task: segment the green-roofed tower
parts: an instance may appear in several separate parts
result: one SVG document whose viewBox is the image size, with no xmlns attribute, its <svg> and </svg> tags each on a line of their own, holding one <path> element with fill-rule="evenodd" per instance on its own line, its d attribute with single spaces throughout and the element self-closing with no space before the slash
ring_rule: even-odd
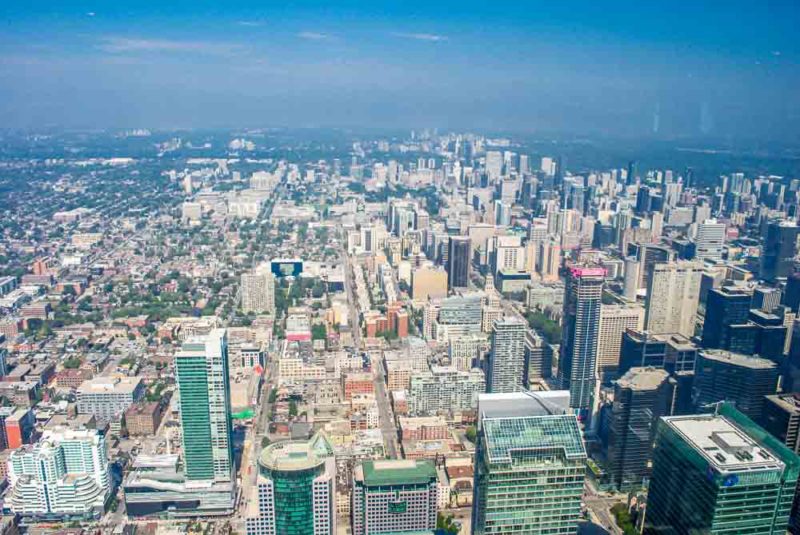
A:
<svg viewBox="0 0 800 535">
<path fill-rule="evenodd" d="M 476 451 L 472 525 L 472 533 L 477 535 L 536 534 L 564 534 L 576 532 L 581 508 L 580 503 L 584 485 L 586 454 L 576 416 L 569 410 L 569 391 L 549 391 L 480 395 L 478 403 L 478 438 Z"/>
<path fill-rule="evenodd" d="M 384 460 L 382 461 L 366 461 L 355 468 L 353 476 L 352 507 L 352 535 L 401 534 L 413 534 L 435 529 L 437 516 L 437 476 L 435 466 L 428 460 Z"/>
</svg>

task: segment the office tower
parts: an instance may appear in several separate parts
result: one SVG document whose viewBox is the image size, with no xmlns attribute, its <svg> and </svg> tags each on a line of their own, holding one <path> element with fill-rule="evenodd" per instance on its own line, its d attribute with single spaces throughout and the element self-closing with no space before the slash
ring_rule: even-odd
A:
<svg viewBox="0 0 800 535">
<path fill-rule="evenodd" d="M 448 251 L 447 269 L 448 279 L 448 286 L 450 289 L 455 288 L 468 288 L 470 279 L 471 247 L 471 241 L 469 237 L 465 236 L 453 236 L 449 238 Z"/>
<path fill-rule="evenodd" d="M 514 316 L 498 320 L 494 322 L 492 333 L 491 348 L 488 361 L 486 382 L 487 392 L 494 393 L 504 393 L 520 391 L 527 384 L 527 379 L 524 375 L 525 368 L 524 355 L 525 338 L 528 327 L 527 323 L 522 319 Z"/>
<path fill-rule="evenodd" d="M 655 335 L 645 331 L 628 330 L 624 333 L 621 348 L 620 364 L 618 372 L 621 376 L 633 367 L 656 367 L 666 369 L 669 373 L 694 372 L 698 349 L 687 337 L 677 334 L 667 334 Z"/>
<path fill-rule="evenodd" d="M 624 272 L 623 295 L 629 301 L 635 302 L 639 288 L 638 286 L 640 265 L 638 259 L 635 257 L 627 257 L 624 262 Z"/>
<path fill-rule="evenodd" d="M 721 401 L 728 401 L 734 403 L 738 410 L 750 418 L 757 421 L 761 418 L 764 402 L 764 396 L 775 394 L 777 387 L 778 370 L 775 363 L 763 358 L 735 353 L 723 350 L 703 350 L 699 352 L 696 365 L 694 386 L 695 394 L 695 402 L 698 408 Z"/>
<path fill-rule="evenodd" d="M 436 301 L 429 302 L 429 311 L 428 316 L 432 316 L 431 334 L 433 338 L 446 343 L 451 339 L 481 334 L 482 320 L 482 300 L 480 295 L 473 295 L 463 297 L 452 297 Z"/>
<path fill-rule="evenodd" d="M 798 239 L 800 235 L 800 228 L 795 221 L 783 220 L 785 221 L 772 221 L 767 224 L 760 260 L 760 278 L 771 281 L 780 278 L 787 278 L 793 271 L 794 261 L 798 251 Z"/>
<path fill-rule="evenodd" d="M 761 310 L 768 313 L 772 312 L 780 306 L 782 294 L 780 290 L 776 288 L 764 287 L 757 287 L 753 293 L 752 303 L 751 308 Z"/>
<path fill-rule="evenodd" d="M 257 499 L 251 502 L 245 522 L 247 535 L 292 534 L 336 535 L 336 466 L 333 448 L 324 435 L 317 434 L 307 441 L 292 441 L 276 443 L 265 447 L 258 458 Z"/>
<path fill-rule="evenodd" d="M 800 308 L 800 272 L 794 272 L 787 277 L 786 290 L 784 299 L 784 303 L 792 312 L 797 313 Z"/>
<path fill-rule="evenodd" d="M 522 174 L 526 174 L 530 173 L 530 169 L 529 156 L 525 154 L 521 154 L 519 157 L 519 172 Z"/>
<path fill-rule="evenodd" d="M 548 379 L 552 377 L 552 354 L 547 350 L 545 340 L 532 329 L 528 329 L 525 340 L 525 366 L 524 379 L 528 384 L 532 380 Z"/>
<path fill-rule="evenodd" d="M 275 276 L 271 273 L 269 263 L 258 267 L 253 273 L 245 273 L 241 275 L 241 308 L 244 313 L 262 313 L 266 312 L 275 313 Z"/>
<path fill-rule="evenodd" d="M 710 289 L 706 301 L 706 312 L 702 335 L 702 346 L 708 348 L 719 348 L 728 349 L 735 340 L 736 333 L 732 326 L 747 324 L 752 296 L 749 292 L 729 287 L 724 287 L 717 289 Z"/>
<path fill-rule="evenodd" d="M 702 261 L 706 260 L 721 261 L 726 229 L 725 224 L 717 222 L 715 219 L 708 219 L 703 222 L 698 224 L 695 251 L 695 258 Z"/>
<path fill-rule="evenodd" d="M 627 169 L 626 184 L 631 185 L 636 182 L 637 168 L 637 162 L 632 160 L 628 162 Z"/>
<path fill-rule="evenodd" d="M 488 151 L 486 154 L 486 160 L 485 167 L 489 180 L 492 182 L 501 177 L 503 173 L 503 157 L 501 152 L 497 151 Z"/>
<path fill-rule="evenodd" d="M 369 535 L 415 533 L 430 532 L 436 528 L 437 512 L 437 474 L 433 462 L 425 460 L 383 460 L 379 461 L 364 461 L 353 470 L 353 481 L 351 514 L 353 535 Z"/>
<path fill-rule="evenodd" d="M 565 292 L 561 351 L 558 367 L 558 378 L 561 388 L 570 390 L 570 406 L 579 409 L 589 409 L 594 394 L 601 304 L 605 272 L 604 268 L 582 267 L 573 267 L 568 278 Z"/>
<path fill-rule="evenodd" d="M 639 267 L 637 273 L 637 289 L 643 289 L 647 288 L 650 277 L 655 266 L 661 264 L 671 262 L 675 256 L 675 252 L 666 246 L 648 243 L 629 243 L 627 249 L 627 255 L 635 257 L 639 263 Z"/>
<path fill-rule="evenodd" d="M 648 465 L 658 417 L 670 415 L 672 403 L 673 386 L 666 371 L 658 368 L 632 368 L 614 383 L 614 399 L 611 411 L 608 442 L 608 472 L 611 484 L 619 490 L 638 490 L 649 473 Z"/>
<path fill-rule="evenodd" d="M 642 330 L 644 320 L 644 309 L 637 305 L 628 306 L 622 305 L 601 305 L 600 318 L 598 333 L 597 364 L 598 375 L 602 377 L 606 374 L 618 371 L 620 360 L 620 354 L 623 335 L 627 330 Z"/>
<path fill-rule="evenodd" d="M 98 519 L 103 515 L 111 490 L 111 477 L 109 471 L 105 436 L 97 430 L 75 430 L 58 428 L 45 432 L 38 443 L 14 450 L 8 460 L 8 479 L 10 490 L 5 497 L 5 506 L 14 513 L 26 516 L 68 519 Z"/>
<path fill-rule="evenodd" d="M 761 310 L 753 309 L 749 311 L 748 326 L 754 333 L 754 342 L 750 342 L 749 338 L 742 340 L 747 343 L 742 345 L 748 350 L 737 350 L 741 352 L 749 354 L 752 346 L 752 352 L 779 364 L 783 364 L 787 333 L 787 327 L 784 323 L 783 310 L 776 310 L 776 314 Z"/>
<path fill-rule="evenodd" d="M 679 261 L 655 265 L 649 279 L 646 303 L 645 329 L 653 334 L 678 333 L 687 337 L 694 336 L 701 281 L 701 270 L 699 265 L 693 262 Z"/>
<path fill-rule="evenodd" d="M 443 269 L 430 266 L 422 266 L 412 271 L 411 283 L 412 297 L 416 302 L 423 303 L 427 302 L 429 298 L 443 298 L 447 296 L 448 284 L 447 272 Z"/>
<path fill-rule="evenodd" d="M 231 413 L 227 350 L 227 337 L 225 329 L 214 329 L 208 335 L 187 339 L 175 356 L 176 379 L 180 396 L 180 414 L 182 430 L 182 443 L 185 466 L 186 479 L 192 481 L 230 482 L 232 478 L 233 464 L 231 437 Z"/>
<path fill-rule="evenodd" d="M 653 457 L 653 468 L 649 488 L 644 533 L 726 533 L 781 534 L 786 532 L 800 464 L 796 456 L 732 407 L 725 404 L 714 414 L 664 417 L 659 423 Z"/>
<path fill-rule="evenodd" d="M 800 393 L 789 393 L 766 396 L 762 417 L 758 422 L 763 428 L 795 453 L 800 453 Z"/>
<path fill-rule="evenodd" d="M 489 535 L 553 533 L 576 533 L 580 514 L 585 472 L 586 454 L 576 416 L 570 410 L 569 393 L 565 391 L 545 391 L 504 394 L 483 394 L 478 399 L 478 432 L 474 469 L 472 531 L 473 535 Z"/>
</svg>

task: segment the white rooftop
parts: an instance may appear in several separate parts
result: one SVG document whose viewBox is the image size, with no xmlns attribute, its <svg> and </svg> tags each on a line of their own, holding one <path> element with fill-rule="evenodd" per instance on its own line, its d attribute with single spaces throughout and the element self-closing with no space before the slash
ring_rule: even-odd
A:
<svg viewBox="0 0 800 535">
<path fill-rule="evenodd" d="M 666 417 L 665 422 L 679 433 L 686 442 L 693 447 L 720 472 L 736 472 L 783 469 L 785 464 L 759 444 L 725 417 L 710 415 L 694 415 L 692 416 Z"/>
</svg>

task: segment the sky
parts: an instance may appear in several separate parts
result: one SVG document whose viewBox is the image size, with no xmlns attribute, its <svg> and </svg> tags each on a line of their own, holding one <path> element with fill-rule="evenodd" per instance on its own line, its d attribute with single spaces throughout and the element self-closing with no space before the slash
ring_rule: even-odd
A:
<svg viewBox="0 0 800 535">
<path fill-rule="evenodd" d="M 800 43 L 796 31 L 800 18 L 800 2 L 744 1 L 527 1 L 502 3 L 440 0 L 287 2 L 238 0 L 231 2 L 122 0 L 89 2 L 45 0 L 37 2 L 3 2 L 0 6 L 0 127 L 32 129 L 56 127 L 76 129 L 147 128 L 364 127 L 382 129 L 425 127 L 511 132 L 515 131 L 628 137 L 683 138 L 736 138 L 784 141 L 800 139 Z"/>
</svg>

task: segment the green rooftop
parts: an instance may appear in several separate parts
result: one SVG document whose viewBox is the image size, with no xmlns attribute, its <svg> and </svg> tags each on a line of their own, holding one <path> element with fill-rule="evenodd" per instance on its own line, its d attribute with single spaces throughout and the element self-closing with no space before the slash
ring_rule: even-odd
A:
<svg viewBox="0 0 800 535">
<path fill-rule="evenodd" d="M 386 460 L 382 461 L 365 461 L 356 470 L 355 478 L 367 486 L 382 486 L 427 484 L 432 480 L 436 480 L 436 471 L 432 462 L 425 460 Z"/>
<path fill-rule="evenodd" d="M 576 417 L 571 414 L 558 415 L 504 418 L 486 418 L 482 423 L 486 439 L 487 451 L 490 462 L 501 463 L 511 462 L 511 452 L 515 450 L 540 450 L 556 448 L 563 448 L 564 453 L 567 458 L 585 458 L 586 455 Z"/>
</svg>

